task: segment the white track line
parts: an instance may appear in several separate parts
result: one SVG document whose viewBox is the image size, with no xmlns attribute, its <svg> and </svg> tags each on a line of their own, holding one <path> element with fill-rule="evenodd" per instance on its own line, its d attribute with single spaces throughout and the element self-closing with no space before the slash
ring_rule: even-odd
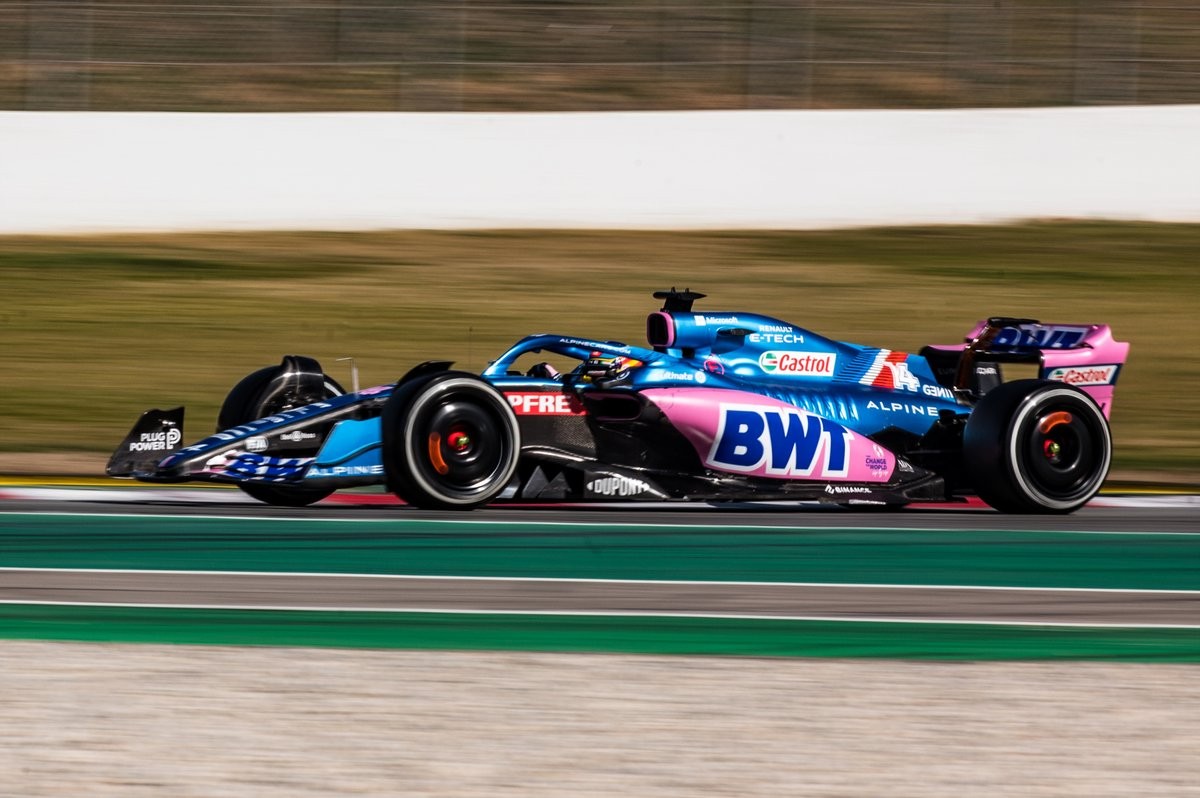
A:
<svg viewBox="0 0 1200 798">
<path fill-rule="evenodd" d="M 130 609 L 259 611 L 264 612 L 307 612 L 397 614 L 517 616 L 668 618 L 690 618 L 771 621 L 806 621 L 840 623 L 918 624 L 1044 628 L 1173 629 L 1200 629 L 1197 624 L 1142 624 L 1063 622 L 1046 622 L 1019 620 L 928 619 L 873 617 L 750 615 L 670 611 L 599 611 L 446 609 L 412 608 L 281 606 L 182 604 L 145 604 L 114 602 L 84 602 L 0 600 L 0 605 L 17 605 L 99 607 Z"/>
<path fill-rule="evenodd" d="M 866 583 L 718 580 L 688 580 L 496 576 L 414 574 L 272 571 L 245 571 L 166 569 L 65 568 L 2 566 L 0 572 L 96 574 L 162 575 L 305 578 L 407 580 L 430 580 L 476 582 L 527 582 L 561 584 L 571 583 L 590 584 L 699 586 L 713 585 L 749 587 L 798 587 L 868 589 L 1023 592 L 1052 592 L 1094 594 L 1200 595 L 1200 590 L 1184 589 L 1118 588 L 916 584 L 912 583 Z"/>
</svg>

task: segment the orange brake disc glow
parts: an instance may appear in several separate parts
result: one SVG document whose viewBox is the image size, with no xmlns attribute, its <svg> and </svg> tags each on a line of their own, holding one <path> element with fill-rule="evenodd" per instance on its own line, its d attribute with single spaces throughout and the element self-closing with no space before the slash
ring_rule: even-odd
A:
<svg viewBox="0 0 1200 798">
<path fill-rule="evenodd" d="M 441 437 L 439 433 L 433 431 L 428 438 L 428 450 L 431 463 L 436 471 L 441 475 L 445 475 L 449 472 L 449 468 L 442 455 L 441 450 Z"/>
<path fill-rule="evenodd" d="M 1039 432 L 1044 435 L 1049 433 L 1053 429 L 1058 426 L 1072 423 L 1073 417 L 1069 412 L 1063 411 L 1059 411 L 1049 415 L 1042 420 L 1039 425 Z"/>
</svg>

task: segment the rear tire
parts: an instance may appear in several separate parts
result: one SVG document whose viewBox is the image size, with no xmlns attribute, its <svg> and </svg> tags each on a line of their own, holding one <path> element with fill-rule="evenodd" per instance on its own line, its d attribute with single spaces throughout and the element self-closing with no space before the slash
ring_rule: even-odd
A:
<svg viewBox="0 0 1200 798">
<path fill-rule="evenodd" d="M 963 438 L 963 454 L 967 473 L 980 498 L 1003 513 L 1070 513 L 1087 503 L 1100 490 L 1111 465 L 1112 442 L 1109 426 L 1101 408 L 1084 392 L 1058 382 L 1023 380 L 1003 384 L 984 395 L 968 419 Z"/>
<path fill-rule="evenodd" d="M 322 389 L 317 392 L 298 392 L 275 380 L 282 372 L 281 365 L 264 368 L 249 374 L 232 389 L 222 404 L 218 418 L 218 430 L 227 429 L 277 413 L 346 393 L 337 382 L 322 374 Z M 298 507 L 308 506 L 333 494 L 333 489 L 318 489 L 260 483 L 238 482 L 239 489 L 256 500 L 275 506 Z"/>
<path fill-rule="evenodd" d="M 424 509 L 471 509 L 485 505 L 500 494 L 515 474 L 520 450 L 520 434 L 516 416 L 504 396 L 485 381 L 469 373 L 449 371 L 421 378 L 401 386 L 391 397 L 383 411 L 383 457 L 390 487 L 402 500 Z"/>
</svg>

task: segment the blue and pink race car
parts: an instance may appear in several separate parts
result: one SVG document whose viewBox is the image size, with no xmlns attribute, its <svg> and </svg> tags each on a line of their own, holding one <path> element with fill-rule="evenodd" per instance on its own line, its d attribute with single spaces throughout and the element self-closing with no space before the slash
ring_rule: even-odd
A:
<svg viewBox="0 0 1200 798">
<path fill-rule="evenodd" d="M 264 503 L 293 506 L 312 504 L 340 488 L 381 484 L 408 503 L 422 508 L 469 509 L 492 503 L 816 501 L 846 505 L 899 506 L 915 502 L 956 502 L 974 494 L 1003 512 L 1068 513 L 1082 506 L 1098 492 L 1111 466 L 1112 439 L 1108 423 L 1114 388 L 1129 350 L 1104 324 L 1042 324 L 1032 319 L 992 318 L 980 324 L 961 344 L 924 347 L 918 355 L 833 340 L 785 321 L 742 311 L 697 312 L 692 306 L 703 294 L 672 290 L 654 294 L 664 305 L 647 317 L 646 347 L 546 333 L 522 338 L 479 374 L 453 370 L 447 361 L 422 362 L 394 383 L 346 393 L 313 359 L 293 355 L 243 378 L 224 400 L 215 434 L 183 447 L 183 408 L 146 411 L 109 461 L 108 474 L 153 482 L 210 481 L 232 483 Z M 1014 363 L 1037 378 L 1004 380 Z"/>
</svg>

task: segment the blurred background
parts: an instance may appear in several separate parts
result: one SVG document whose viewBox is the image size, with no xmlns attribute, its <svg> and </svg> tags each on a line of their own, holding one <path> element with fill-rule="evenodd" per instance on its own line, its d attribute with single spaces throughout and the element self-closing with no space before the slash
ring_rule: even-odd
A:
<svg viewBox="0 0 1200 798">
<path fill-rule="evenodd" d="M 0 5 L 0 110 L 347 111 L 523 111 L 716 109 L 921 108 L 1200 103 L 1200 9 L 1195 3 L 1152 0 L 930 0 L 915 2 L 872 0 L 579 0 L 310 0 L 173 0 L 5 0 Z"/>
<path fill-rule="evenodd" d="M 389 382 L 418 360 L 445 356 L 475 370 L 518 335 L 540 330 L 640 340 L 651 291 L 679 283 L 711 294 L 711 307 L 751 307 L 850 341 L 901 348 L 955 340 L 987 315 L 1032 316 L 1055 322 L 1105 322 L 1134 347 L 1116 401 L 1117 469 L 1122 474 L 1196 481 L 1200 468 L 1200 355 L 1189 345 L 1200 308 L 1200 225 L 1088 220 L 998 226 L 795 232 L 409 231 L 0 237 L 0 273 L 6 302 L 0 310 L 0 362 L 6 401 L 0 409 L 0 470 L 27 467 L 29 452 L 68 453 L 67 466 L 93 472 L 141 409 L 155 403 L 188 404 L 200 430 L 211 425 L 223 394 L 243 374 L 294 350 L 329 361 L 359 355 L 365 382 Z M 779 109 L 921 109 L 1200 104 L 1200 4 L 1170 0 L 651 0 L 173 0 L 0 0 L 0 111 L 376 112 L 482 112 Z M 17 141 L 0 150 L 0 159 L 22 157 Z"/>
</svg>

